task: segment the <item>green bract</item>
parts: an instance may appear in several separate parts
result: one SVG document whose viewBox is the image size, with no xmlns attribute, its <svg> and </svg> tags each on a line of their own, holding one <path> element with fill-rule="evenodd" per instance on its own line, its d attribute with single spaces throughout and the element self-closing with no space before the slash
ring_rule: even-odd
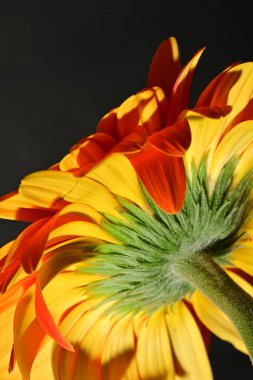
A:
<svg viewBox="0 0 253 380">
<path fill-rule="evenodd" d="M 187 185 L 186 196 L 183 208 L 178 214 L 168 214 L 161 210 L 144 190 L 146 198 L 154 214 L 149 214 L 134 204 L 122 198 L 118 199 L 124 209 L 123 215 L 126 221 L 107 215 L 103 227 L 108 232 L 121 241 L 123 245 L 111 244 L 103 244 L 96 247 L 95 254 L 91 267 L 81 269 L 86 273 L 95 273 L 105 277 L 101 280 L 95 281 L 89 284 L 87 289 L 91 295 L 98 297 L 105 297 L 103 302 L 115 301 L 109 306 L 109 312 L 126 313 L 144 311 L 151 313 L 164 305 L 173 304 L 194 290 L 194 286 L 180 276 L 175 268 L 184 265 L 199 253 L 204 253 L 221 265 L 229 263 L 229 252 L 234 249 L 236 242 L 243 232 L 241 228 L 245 218 L 247 207 L 249 206 L 248 195 L 252 187 L 252 170 L 245 176 L 236 187 L 232 186 L 237 160 L 233 157 L 223 168 L 212 191 L 207 174 L 207 161 L 203 160 L 198 170 L 193 166 L 190 175 L 187 179 Z"/>
</svg>

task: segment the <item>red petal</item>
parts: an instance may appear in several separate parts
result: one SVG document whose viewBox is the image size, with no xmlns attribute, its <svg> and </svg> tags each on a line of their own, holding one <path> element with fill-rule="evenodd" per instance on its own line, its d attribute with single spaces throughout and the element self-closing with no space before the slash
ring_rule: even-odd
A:
<svg viewBox="0 0 253 380">
<path fill-rule="evenodd" d="M 148 78 L 148 86 L 150 87 L 157 86 L 161 87 L 168 98 L 170 97 L 174 84 L 179 73 L 181 68 L 180 58 L 179 55 L 177 43 L 175 38 L 171 37 L 161 43 L 154 56 L 150 68 Z"/>
<path fill-rule="evenodd" d="M 152 147 L 147 147 L 147 148 L 130 159 L 140 179 L 150 195 L 160 208 L 169 213 L 175 213 L 179 211 L 183 205 L 186 187 L 186 179 L 183 161 L 182 158 L 169 156 L 169 155 L 158 150 Z"/>
<path fill-rule="evenodd" d="M 150 144 L 163 152 L 175 157 L 180 157 L 184 156 L 185 152 L 188 148 L 191 142 L 191 137 L 190 128 L 187 120 L 179 120 L 172 126 L 166 128 L 154 134 L 147 139 Z"/>
<path fill-rule="evenodd" d="M 30 226 L 21 234 L 22 238 L 18 243 L 17 249 L 15 253 L 15 257 L 20 255 L 21 259 L 22 265 L 26 272 L 31 273 L 36 267 L 42 255 L 48 241 L 48 237 L 53 228 L 56 228 L 61 225 L 65 223 L 69 222 L 73 220 L 78 221 L 86 221 L 90 219 L 76 213 L 69 213 L 64 215 L 60 215 L 56 214 L 53 218 L 49 219 L 48 221 L 44 219 L 35 223 Z"/>
<path fill-rule="evenodd" d="M 73 347 L 60 332 L 51 315 L 44 300 L 40 287 L 39 281 L 38 278 L 36 282 L 35 299 L 35 306 L 36 316 L 41 327 L 46 333 L 50 336 L 62 347 L 67 350 L 74 352 L 74 348 Z"/>
<path fill-rule="evenodd" d="M 6 290 L 9 284 L 12 280 L 20 268 L 20 260 L 14 259 L 16 260 L 11 261 L 1 274 L 0 279 L 0 293 L 4 293 Z M 1 262 L 1 266 L 3 264 L 5 264 Z"/>
<path fill-rule="evenodd" d="M 196 104 L 196 107 L 207 107 L 213 105 L 221 106 L 226 105 L 227 105 L 227 97 L 232 87 L 238 79 L 238 75 L 234 72 L 235 73 L 228 73 L 228 70 L 237 65 L 239 63 L 233 63 L 235 64 L 231 65 L 213 79 L 204 90 L 201 94 Z M 222 90 L 221 92 L 224 96 L 225 103 L 224 100 L 221 104 L 220 100 L 218 101 L 213 102 L 215 93 L 217 92 L 217 87 L 220 88 L 220 83 L 222 83 Z M 224 82 L 224 87 L 223 85 Z"/>
<path fill-rule="evenodd" d="M 103 117 L 99 122 L 97 126 L 97 132 L 105 133 L 111 135 L 114 139 L 118 140 L 117 125 L 117 108 L 112 110 Z"/>
<path fill-rule="evenodd" d="M 190 88 L 194 72 L 199 59 L 204 49 L 200 49 L 192 58 L 188 63 L 182 70 L 179 75 L 173 89 L 173 94 L 172 92 L 171 100 L 168 107 L 167 120 L 167 124 L 173 124 L 176 120 L 181 112 L 183 110 L 189 107 Z"/>
<path fill-rule="evenodd" d="M 55 218 L 48 219 L 46 218 L 41 220 L 34 223 L 30 226 L 21 234 L 19 238 L 17 250 L 15 252 L 16 257 L 20 255 L 23 268 L 27 273 L 31 273 L 36 267 L 39 261 L 45 247 L 47 240 L 49 234 L 55 221 Z"/>
<path fill-rule="evenodd" d="M 81 167 L 90 163 L 96 162 L 102 159 L 108 150 L 112 148 L 116 143 L 116 142 L 110 135 L 103 133 L 98 133 L 88 138 L 87 139 L 83 145 L 79 148 L 77 159 L 78 166 Z"/>
<path fill-rule="evenodd" d="M 83 172 L 87 171 L 91 165 L 96 163 L 101 160 L 110 149 L 116 144 L 116 140 L 112 138 L 109 134 L 103 133 L 96 133 L 82 140 L 82 143 L 77 145 L 75 149 L 72 148 L 69 154 L 68 154 L 61 160 L 60 165 L 60 170 L 74 172 L 76 176 L 76 171 L 80 170 Z"/>
<path fill-rule="evenodd" d="M 147 139 L 147 133 L 144 127 L 142 126 L 137 126 L 134 131 L 127 136 L 110 151 L 110 153 L 114 152 L 127 153 L 131 153 L 139 151 L 143 146 L 145 143 Z"/>
</svg>

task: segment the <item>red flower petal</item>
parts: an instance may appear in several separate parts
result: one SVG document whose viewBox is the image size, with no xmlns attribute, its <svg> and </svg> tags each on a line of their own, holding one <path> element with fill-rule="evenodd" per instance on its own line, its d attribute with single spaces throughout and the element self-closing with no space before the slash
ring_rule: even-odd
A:
<svg viewBox="0 0 253 380">
<path fill-rule="evenodd" d="M 185 153 L 189 146 L 191 141 L 191 137 L 190 128 L 187 120 L 179 120 L 172 126 L 170 126 L 154 134 L 147 139 L 150 144 L 163 152 L 175 157 L 182 157 Z"/>
<path fill-rule="evenodd" d="M 181 65 L 177 43 L 175 37 L 170 37 L 172 38 L 167 39 L 161 43 L 157 50 L 151 63 L 148 78 L 148 86 L 150 87 L 157 86 L 161 87 L 168 98 L 169 98 L 172 92 L 173 87 L 177 77 L 181 69 Z"/>
<path fill-rule="evenodd" d="M 142 148 L 145 143 L 147 139 L 147 133 L 144 127 L 142 126 L 137 126 L 134 131 L 127 136 L 112 149 L 109 153 L 115 152 L 126 153 L 133 153 L 138 151 Z"/>
<path fill-rule="evenodd" d="M 196 107 L 208 107 L 212 105 L 222 106 L 227 105 L 227 97 L 229 92 L 238 79 L 239 73 L 238 74 L 234 73 L 228 73 L 229 70 L 233 67 L 237 65 L 237 63 L 233 63 L 235 64 L 231 65 L 222 72 L 215 77 L 208 85 L 201 94 L 196 104 Z M 222 93 L 224 97 L 222 102 L 221 103 L 219 98 L 214 103 L 214 96 L 217 91 L 217 87 L 220 88 L 220 82 L 223 85 L 221 94 Z"/>
<path fill-rule="evenodd" d="M 73 347 L 60 332 L 51 315 L 44 300 L 41 290 L 38 278 L 36 282 L 35 299 L 35 306 L 36 316 L 40 325 L 43 330 L 44 331 L 50 336 L 62 347 L 67 350 L 74 352 L 74 348 Z"/>
<path fill-rule="evenodd" d="M 55 217 L 48 220 L 46 219 L 42 219 L 34 223 L 30 226 L 20 235 L 17 249 L 15 253 L 15 257 L 20 255 L 23 268 L 27 273 L 31 273 L 36 267 L 39 261 L 46 244 L 48 236 L 52 228 L 55 221 Z"/>
<path fill-rule="evenodd" d="M 114 139 L 119 140 L 118 136 L 117 127 L 117 108 L 112 110 L 103 117 L 99 122 L 97 126 L 97 132 L 104 133 L 111 135 Z"/>
<path fill-rule="evenodd" d="M 34 223 L 30 226 L 20 235 L 21 239 L 18 241 L 18 245 L 17 249 L 14 253 L 15 257 L 21 256 L 22 265 L 26 272 L 31 273 L 36 267 L 41 257 L 46 246 L 48 241 L 48 237 L 52 229 L 56 228 L 61 225 L 69 222 L 73 220 L 88 221 L 86 220 L 90 220 L 82 215 L 74 213 L 68 213 L 64 215 L 59 215 L 57 214 L 52 218 L 48 220 L 43 219 L 39 221 Z"/>
<path fill-rule="evenodd" d="M 176 121 L 181 111 L 189 107 L 190 88 L 194 72 L 197 65 L 199 59 L 205 48 L 199 50 L 182 70 L 179 75 L 173 89 L 173 91 L 170 102 L 168 107 L 167 116 L 167 125 L 172 124 Z"/>
<path fill-rule="evenodd" d="M 183 161 L 181 157 L 173 157 L 156 149 L 149 145 L 147 148 L 130 159 L 140 179 L 150 195 L 160 208 L 169 213 L 175 213 L 179 211 L 183 205 L 186 187 L 186 179 Z"/>
<path fill-rule="evenodd" d="M 0 283 L 0 293 L 4 293 L 6 290 L 9 284 L 12 280 L 20 268 L 20 260 L 14 259 L 9 265 L 8 263 L 8 267 L 1 272 Z M 6 257 L 4 260 L 1 260 L 0 264 L 0 268 L 1 270 L 4 266 Z"/>
</svg>

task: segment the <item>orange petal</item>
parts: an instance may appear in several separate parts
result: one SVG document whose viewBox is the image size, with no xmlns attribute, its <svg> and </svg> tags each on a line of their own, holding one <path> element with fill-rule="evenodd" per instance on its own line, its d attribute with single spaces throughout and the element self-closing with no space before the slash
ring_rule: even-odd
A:
<svg viewBox="0 0 253 380">
<path fill-rule="evenodd" d="M 183 110 L 189 107 L 190 88 L 194 72 L 200 57 L 204 50 L 205 49 L 200 49 L 182 70 L 179 75 L 173 89 L 171 100 L 168 107 L 167 120 L 167 124 L 173 124 L 176 120 L 181 112 Z"/>
<path fill-rule="evenodd" d="M 74 351 L 73 347 L 60 332 L 51 315 L 44 300 L 40 287 L 40 285 L 38 280 L 38 278 L 36 282 L 35 299 L 35 304 L 36 316 L 40 325 L 44 332 L 45 332 L 50 336 L 62 347 L 70 351 Z"/>
<path fill-rule="evenodd" d="M 143 183 L 148 192 L 151 197 L 157 204 L 160 208 L 169 213 L 175 213 L 179 211 L 183 205 L 186 187 L 186 179 L 184 166 L 182 158 L 178 157 L 173 157 L 150 146 L 130 159 L 140 179 Z"/>
<path fill-rule="evenodd" d="M 156 52 L 152 60 L 148 76 L 148 86 L 150 87 L 157 86 L 161 87 L 168 98 L 170 97 L 174 84 L 179 73 L 181 68 L 179 53 L 177 42 L 174 37 L 170 37 L 161 43 Z"/>
<path fill-rule="evenodd" d="M 182 157 L 185 153 L 189 146 L 191 142 L 191 135 L 189 125 L 187 120 L 178 120 L 174 125 L 161 130 L 161 131 L 155 133 L 148 138 L 148 142 L 156 148 L 172 156 L 177 157 Z"/>
</svg>

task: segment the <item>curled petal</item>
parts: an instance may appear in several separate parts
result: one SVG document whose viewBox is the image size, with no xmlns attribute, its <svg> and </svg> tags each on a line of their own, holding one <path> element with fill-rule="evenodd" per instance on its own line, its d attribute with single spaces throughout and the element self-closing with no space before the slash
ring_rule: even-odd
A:
<svg viewBox="0 0 253 380">
<path fill-rule="evenodd" d="M 38 282 L 38 278 L 36 282 L 35 299 L 35 305 L 36 315 L 39 323 L 42 329 L 50 336 L 61 346 L 66 349 L 70 351 L 74 351 L 74 349 L 72 345 L 66 340 L 60 332 L 53 319 L 48 309 L 42 294 L 39 281 Z"/>
</svg>

